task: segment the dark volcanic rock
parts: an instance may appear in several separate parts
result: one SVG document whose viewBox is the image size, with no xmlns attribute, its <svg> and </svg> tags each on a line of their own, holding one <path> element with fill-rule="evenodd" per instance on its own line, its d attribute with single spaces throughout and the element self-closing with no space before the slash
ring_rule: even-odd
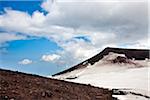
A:
<svg viewBox="0 0 150 100">
<path fill-rule="evenodd" d="M 47 78 L 35 75 L 28 74 L 17 72 L 16 72 L 5 70 L 0 69 L 0 100 L 112 100 L 112 92 L 107 89 L 100 88 L 96 87 L 93 87 L 89 85 L 85 85 L 77 83 L 73 83 L 55 79 Z"/>
<path fill-rule="evenodd" d="M 112 63 L 130 63 L 130 60 L 125 57 L 118 56 L 117 58 L 112 61 Z"/>
</svg>

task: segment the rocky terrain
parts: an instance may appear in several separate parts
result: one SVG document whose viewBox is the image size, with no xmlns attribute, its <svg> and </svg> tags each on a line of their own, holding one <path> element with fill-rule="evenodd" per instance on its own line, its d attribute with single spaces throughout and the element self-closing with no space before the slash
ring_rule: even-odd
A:
<svg viewBox="0 0 150 100">
<path fill-rule="evenodd" d="M 107 89 L 100 88 L 91 86 L 89 85 L 85 85 L 77 83 L 67 82 L 65 81 L 48 78 L 43 77 L 35 75 L 27 74 L 19 72 L 15 72 L 7 70 L 4 70 L 0 69 L 0 100 L 112 100 L 112 92 Z"/>
</svg>

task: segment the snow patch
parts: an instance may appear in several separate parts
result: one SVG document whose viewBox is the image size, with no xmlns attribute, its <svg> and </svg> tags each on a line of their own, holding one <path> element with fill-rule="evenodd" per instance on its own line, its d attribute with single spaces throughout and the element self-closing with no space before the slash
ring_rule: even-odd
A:
<svg viewBox="0 0 150 100">
<path fill-rule="evenodd" d="M 139 93 L 150 97 L 149 83 L 150 77 L 149 78 L 150 68 L 150 60 L 130 60 L 135 64 L 129 63 L 111 63 L 108 61 L 116 59 L 118 56 L 123 57 L 125 57 L 126 56 L 122 54 L 110 53 L 109 54 L 105 56 L 100 60 L 93 65 L 88 65 L 87 67 L 80 69 L 75 70 L 61 75 L 56 76 L 54 77 L 60 79 L 64 79 L 64 80 L 78 83 L 91 84 L 91 85 L 105 88 L 116 89 L 126 89 L 121 91 Z M 144 99 L 146 98 L 131 94 L 128 94 L 125 96 L 126 95 L 120 96 L 117 97 L 122 99 L 120 100 L 135 100 L 136 97 L 136 100 L 146 100 Z M 76 78 L 69 80 L 68 77 L 76 77 Z M 143 67 L 139 67 L 139 65 L 141 66 Z"/>
</svg>

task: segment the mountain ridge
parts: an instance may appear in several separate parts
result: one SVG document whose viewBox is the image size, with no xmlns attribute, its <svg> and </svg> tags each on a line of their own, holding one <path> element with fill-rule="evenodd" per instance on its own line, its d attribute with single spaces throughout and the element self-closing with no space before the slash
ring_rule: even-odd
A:
<svg viewBox="0 0 150 100">
<path fill-rule="evenodd" d="M 110 47 L 106 47 L 106 48 L 96 55 L 76 65 L 70 68 L 63 71 L 57 73 L 51 76 L 55 76 L 60 75 L 65 73 L 70 72 L 76 69 L 87 67 L 87 63 L 88 64 L 94 65 L 93 64 L 101 59 L 110 52 L 112 52 L 120 54 L 125 54 L 125 56 L 129 59 L 141 60 L 145 60 L 145 58 L 149 58 L 148 59 L 150 58 L 149 54 L 150 50 L 148 49 L 134 49 L 118 48 Z"/>
</svg>

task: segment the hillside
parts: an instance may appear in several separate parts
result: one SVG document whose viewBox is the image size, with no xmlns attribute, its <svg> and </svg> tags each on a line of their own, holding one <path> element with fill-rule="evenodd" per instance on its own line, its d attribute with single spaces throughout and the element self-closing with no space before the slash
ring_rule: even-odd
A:
<svg viewBox="0 0 150 100">
<path fill-rule="evenodd" d="M 0 69 L 0 100 L 112 100 L 112 92 L 107 89 L 100 88 L 91 86 L 89 85 L 85 85 L 77 83 L 67 82 L 65 81 L 48 78 L 43 77 L 35 75 L 28 74 L 17 72 L 6 70 Z"/>
</svg>

